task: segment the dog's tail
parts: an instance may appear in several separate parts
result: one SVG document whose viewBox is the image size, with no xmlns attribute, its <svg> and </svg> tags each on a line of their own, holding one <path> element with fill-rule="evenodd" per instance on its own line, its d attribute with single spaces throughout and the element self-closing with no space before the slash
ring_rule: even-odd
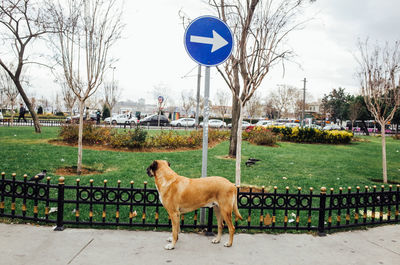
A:
<svg viewBox="0 0 400 265">
<path fill-rule="evenodd" d="M 234 192 L 235 196 L 234 197 L 233 208 L 235 216 L 235 221 L 239 220 L 237 219 L 243 220 L 243 219 L 238 209 L 237 202 L 237 190 L 235 187 L 235 194 Z"/>
</svg>

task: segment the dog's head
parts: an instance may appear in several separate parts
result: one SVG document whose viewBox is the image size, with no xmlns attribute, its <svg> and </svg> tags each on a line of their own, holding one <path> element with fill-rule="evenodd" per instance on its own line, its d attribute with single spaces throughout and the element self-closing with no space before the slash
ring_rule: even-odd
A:
<svg viewBox="0 0 400 265">
<path fill-rule="evenodd" d="M 156 174 L 157 170 L 163 166 L 166 166 L 166 164 L 169 168 L 170 164 L 168 161 L 164 160 L 154 160 L 152 164 L 147 168 L 147 173 L 149 177 L 153 177 L 157 175 Z"/>
</svg>

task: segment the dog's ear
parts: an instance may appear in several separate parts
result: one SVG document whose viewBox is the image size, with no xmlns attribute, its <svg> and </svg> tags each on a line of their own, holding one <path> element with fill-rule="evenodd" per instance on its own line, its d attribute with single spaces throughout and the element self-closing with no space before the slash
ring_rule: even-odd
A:
<svg viewBox="0 0 400 265">
<path fill-rule="evenodd" d="M 147 173 L 149 177 L 151 177 L 155 176 L 155 171 L 157 170 L 158 166 L 158 165 L 157 161 L 153 161 L 153 162 L 147 169 Z"/>
<path fill-rule="evenodd" d="M 171 165 L 169 161 L 167 161 L 169 168 L 170 166 Z"/>
</svg>

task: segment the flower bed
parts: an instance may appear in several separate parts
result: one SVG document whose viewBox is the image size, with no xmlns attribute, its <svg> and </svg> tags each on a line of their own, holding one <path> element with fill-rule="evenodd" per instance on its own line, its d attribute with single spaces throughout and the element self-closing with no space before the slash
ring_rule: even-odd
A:
<svg viewBox="0 0 400 265">
<path fill-rule="evenodd" d="M 243 140 L 246 140 L 253 144 L 260 145 L 274 146 L 275 145 L 277 141 L 277 137 L 275 136 L 270 128 L 268 128 L 260 126 L 250 126 L 244 131 L 243 132 Z"/>
<path fill-rule="evenodd" d="M 301 128 L 297 127 L 293 128 L 288 128 L 281 126 L 271 126 L 271 130 L 279 136 L 281 140 L 286 141 L 304 143 L 312 143 L 335 144 L 346 144 L 350 143 L 353 137 L 353 133 L 346 131 L 340 131 L 336 130 L 328 131 L 324 131 L 312 128 Z"/>
</svg>

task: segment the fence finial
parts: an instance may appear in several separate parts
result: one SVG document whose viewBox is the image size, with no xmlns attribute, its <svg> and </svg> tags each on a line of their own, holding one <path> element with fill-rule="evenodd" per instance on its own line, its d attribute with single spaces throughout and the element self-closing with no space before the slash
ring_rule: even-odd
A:
<svg viewBox="0 0 400 265">
<path fill-rule="evenodd" d="M 62 185 L 64 184 L 65 178 L 64 177 L 60 177 L 59 180 L 59 184 Z"/>
<path fill-rule="evenodd" d="M 327 188 L 325 187 L 321 187 L 321 194 L 326 194 Z"/>
</svg>

